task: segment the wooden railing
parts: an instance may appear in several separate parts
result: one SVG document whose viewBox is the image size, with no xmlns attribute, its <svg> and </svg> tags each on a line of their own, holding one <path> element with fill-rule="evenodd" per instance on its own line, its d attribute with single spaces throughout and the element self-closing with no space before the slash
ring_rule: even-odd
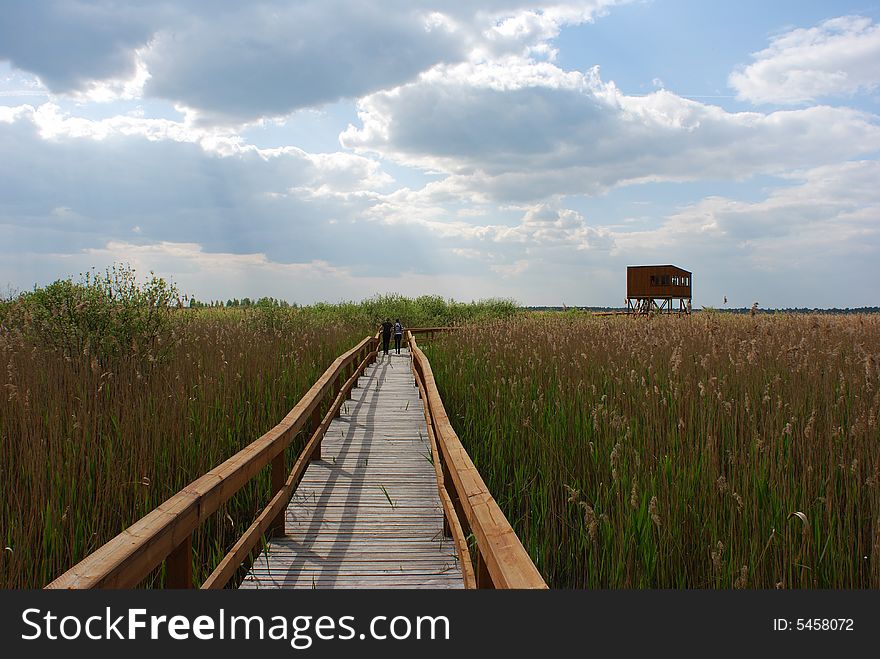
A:
<svg viewBox="0 0 880 659">
<path fill-rule="evenodd" d="M 193 587 L 192 566 L 192 538 L 194 530 L 265 467 L 271 464 L 272 500 L 205 582 L 202 588 L 222 588 L 258 545 L 263 534 L 284 535 L 284 511 L 310 460 L 320 458 L 320 445 L 325 431 L 368 364 L 376 359 L 377 335 L 365 338 L 352 349 L 338 357 L 282 421 L 254 442 L 173 496 L 48 585 L 47 588 L 130 588 L 136 586 L 164 561 L 166 566 L 166 588 L 189 588 Z M 314 431 L 289 474 L 285 463 L 285 449 L 308 424 Z M 322 403 L 329 397 L 332 401 L 326 414 L 321 415 Z"/>
<path fill-rule="evenodd" d="M 434 338 L 436 334 L 459 330 L 463 328 L 452 326 L 444 326 L 442 327 L 428 327 L 412 328 L 405 331 L 409 332 L 414 335 L 417 334 L 424 336 L 426 338 Z"/>
<path fill-rule="evenodd" d="M 452 537 L 457 547 L 465 588 L 491 588 L 546 589 L 546 584 L 503 513 L 498 506 L 451 425 L 435 382 L 429 361 L 418 346 L 414 334 L 428 331 L 432 335 L 441 328 L 422 328 L 408 331 L 406 336 L 412 357 L 412 369 L 423 401 L 432 454 L 445 521 L 444 532 Z M 475 554 L 472 558 L 468 543 L 468 534 L 473 534 L 476 541 Z"/>
<path fill-rule="evenodd" d="M 197 528 L 264 468 L 271 464 L 272 499 L 201 586 L 207 589 L 223 588 L 244 562 L 258 553 L 262 537 L 284 535 L 284 512 L 310 461 L 321 458 L 321 439 L 367 366 L 377 358 L 379 335 L 367 337 L 335 361 L 280 423 L 241 451 L 176 494 L 45 587 L 54 589 L 133 588 L 164 562 L 167 588 L 193 588 L 192 561 L 192 537 Z M 543 588 L 547 587 L 507 520 L 498 507 L 448 421 L 429 362 L 416 343 L 415 333 L 431 337 L 450 328 L 415 328 L 405 333 L 412 353 L 412 367 L 424 405 L 430 443 L 444 515 L 444 532 L 454 537 L 466 588 Z M 311 435 L 289 473 L 285 461 L 285 450 L 299 432 L 310 427 Z M 475 555 L 472 559 L 467 538 L 471 532 L 476 540 Z M 322 416 L 322 405 L 329 397 L 331 404 Z"/>
</svg>

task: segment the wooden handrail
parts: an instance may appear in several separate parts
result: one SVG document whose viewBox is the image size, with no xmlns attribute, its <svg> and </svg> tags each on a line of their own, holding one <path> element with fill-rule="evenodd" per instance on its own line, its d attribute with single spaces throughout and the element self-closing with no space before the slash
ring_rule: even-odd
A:
<svg viewBox="0 0 880 659">
<path fill-rule="evenodd" d="M 202 589 L 217 589 L 225 587 L 242 563 L 250 557 L 259 544 L 261 538 L 271 526 L 274 519 L 283 514 L 303 476 L 309 463 L 320 450 L 320 443 L 330 424 L 369 363 L 375 360 L 378 351 L 373 350 L 361 362 L 343 386 L 320 423 L 305 446 L 285 482 L 269 503 L 202 585 Z"/>
<path fill-rule="evenodd" d="M 444 535 L 452 537 L 458 552 L 459 564 L 465 589 L 476 589 L 476 579 L 473 568 L 473 563 L 465 534 L 445 485 L 442 463 L 429 407 L 426 403 L 423 407 L 431 453 L 431 461 L 434 467 L 439 496 L 444 513 L 444 523 L 443 527 Z M 420 397 L 423 401 L 427 400 L 424 384 L 422 378 L 416 377 L 416 384 L 419 390 Z M 407 339 L 412 339 L 410 334 Z"/>
<path fill-rule="evenodd" d="M 429 433 L 436 441 L 442 474 L 438 474 L 438 485 L 443 503 L 448 498 L 452 505 L 443 507 L 447 524 L 458 545 L 461 541 L 456 536 L 456 526 L 461 534 L 468 529 L 475 535 L 477 548 L 475 587 L 481 588 L 547 589 L 546 584 L 505 516 L 495 501 L 451 425 L 439 394 L 429 361 L 419 348 L 413 334 L 409 331 L 407 338 L 412 357 L 412 366 L 429 418 Z M 463 576 L 468 587 L 468 579 L 463 565 Z"/>
<path fill-rule="evenodd" d="M 365 338 L 353 348 L 337 358 L 281 422 L 248 446 L 177 493 L 49 584 L 45 588 L 130 588 L 136 586 L 154 569 L 167 559 L 169 576 L 176 575 L 177 581 L 171 587 L 191 587 L 191 537 L 196 528 L 237 492 L 262 469 L 273 462 L 273 489 L 276 495 L 284 488 L 283 473 L 284 450 L 320 409 L 321 403 L 331 391 L 336 399 L 344 387 L 338 382 L 353 363 L 360 365 L 369 354 L 374 352 L 379 340 L 378 335 Z M 273 525 L 283 524 L 283 519 L 271 519 Z M 283 474 L 280 483 L 275 474 Z"/>
<path fill-rule="evenodd" d="M 445 332 L 457 330 L 462 328 L 455 326 L 442 326 L 440 327 L 425 327 L 407 328 L 406 331 L 415 334 L 420 334 L 440 332 Z"/>
<path fill-rule="evenodd" d="M 320 445 L 325 431 L 369 363 L 376 359 L 379 340 L 378 332 L 337 358 L 280 423 L 245 448 L 183 489 L 46 586 L 51 589 L 132 588 L 165 560 L 168 587 L 192 587 L 192 535 L 199 526 L 267 465 L 272 465 L 272 499 L 201 587 L 221 589 L 255 550 L 264 535 L 284 534 L 284 511 L 311 460 L 320 458 Z M 427 358 L 417 345 L 413 334 L 429 334 L 455 328 L 408 329 L 406 335 L 412 357 L 412 368 L 422 397 L 445 523 L 443 528 L 453 537 L 459 554 L 464 583 L 467 588 L 548 588 L 498 506 L 450 425 Z M 314 431 L 288 475 L 284 462 L 284 450 L 309 422 Z M 467 531 L 476 537 L 475 569 L 467 543 Z M 320 417 L 322 402 L 330 395 L 333 399 L 328 411 Z"/>
</svg>

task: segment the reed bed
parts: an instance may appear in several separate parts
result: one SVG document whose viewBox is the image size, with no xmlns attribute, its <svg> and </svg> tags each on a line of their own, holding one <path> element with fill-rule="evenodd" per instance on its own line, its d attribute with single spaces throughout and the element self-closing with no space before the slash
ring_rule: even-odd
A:
<svg viewBox="0 0 880 659">
<path fill-rule="evenodd" d="M 0 334 L 0 363 L 4 368 L 3 395 L 0 399 L 0 528 L 5 549 L 0 560 L 0 583 L 7 588 L 39 587 L 46 584 L 183 487 L 257 438 L 282 418 L 336 356 L 367 334 L 360 328 L 340 324 L 329 328 L 307 317 L 290 317 L 273 326 L 258 314 L 199 311 L 176 321 L 161 360 L 150 354 L 104 367 L 94 357 L 64 358 L 16 333 Z M 266 502 L 269 489 L 268 476 L 263 473 L 200 529 L 195 541 L 194 562 L 196 580 L 203 580 Z M 150 585 L 162 585 L 164 576 L 160 570 L 148 580 Z"/>
<path fill-rule="evenodd" d="M 762 315 L 751 317 L 704 313 L 688 318 L 601 318 L 571 313 L 530 315 L 443 337 L 426 346 L 449 416 L 476 465 L 549 585 L 558 588 L 880 588 L 880 316 Z"/>
<path fill-rule="evenodd" d="M 395 295 L 374 297 L 361 303 L 321 304 L 308 307 L 255 306 L 247 309 L 208 307 L 172 310 L 161 305 L 177 292 L 158 278 L 139 285 L 130 269 L 123 267 L 74 283 L 66 279 L 0 304 L 0 588 L 33 588 L 45 585 L 189 483 L 230 457 L 279 422 L 338 355 L 352 347 L 387 317 L 400 318 L 408 326 L 446 325 L 516 315 L 518 307 L 509 299 L 462 303 L 426 296 L 415 300 Z M 193 570 L 196 583 L 203 581 L 270 498 L 268 467 L 199 529 L 194 540 Z M 165 577 L 161 567 L 145 581 L 145 586 L 162 587 Z M 305 438 L 299 437 L 288 450 L 288 465 L 297 456 Z"/>
</svg>

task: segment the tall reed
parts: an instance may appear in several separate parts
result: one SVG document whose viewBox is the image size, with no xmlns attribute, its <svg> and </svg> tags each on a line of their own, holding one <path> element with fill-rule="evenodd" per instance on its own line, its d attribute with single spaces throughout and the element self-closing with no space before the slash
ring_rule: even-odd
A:
<svg viewBox="0 0 880 659">
<path fill-rule="evenodd" d="M 0 560 L 0 583 L 6 587 L 38 587 L 44 585 L 200 475 L 222 462 L 277 423 L 335 357 L 367 333 L 361 328 L 340 323 L 329 328 L 304 315 L 292 315 L 273 328 L 258 314 L 204 311 L 183 314 L 174 325 L 164 359 L 156 359 L 153 354 L 104 367 L 90 354 L 63 357 L 17 333 L 0 333 L 3 395 L 0 399 L 0 528 L 5 549 Z M 268 484 L 265 475 L 244 490 L 203 527 L 195 540 L 196 579 L 202 580 L 267 500 Z M 161 585 L 163 574 L 157 572 L 149 582 Z"/>
<path fill-rule="evenodd" d="M 690 318 L 602 318 L 570 313 L 531 315 L 444 337 L 426 346 L 450 418 L 485 480 L 551 587 L 582 588 L 878 588 L 880 579 L 880 316 L 764 315 L 749 318 L 700 313 Z"/>
<path fill-rule="evenodd" d="M 179 490 L 260 436 L 281 420 L 337 356 L 374 331 L 384 317 L 400 318 L 406 326 L 451 324 L 517 314 L 516 304 L 502 299 L 463 304 L 432 297 L 378 296 L 361 303 L 323 304 L 306 307 L 207 308 L 177 309 L 160 332 L 150 324 L 148 340 L 132 342 L 129 335 L 138 318 L 103 294 L 119 281 L 114 269 L 98 291 L 90 280 L 78 285 L 65 281 L 0 303 L 0 587 L 31 588 L 45 585 Z M 203 525 L 194 540 L 194 579 L 201 583 L 269 499 L 268 468 Z M 147 586 L 162 586 L 165 576 L 161 569 L 147 579 Z M 302 436 L 289 448 L 289 465 L 301 446 Z M 132 272 L 122 269 L 125 282 L 132 281 Z M 135 282 L 130 298 L 141 293 Z"/>
</svg>

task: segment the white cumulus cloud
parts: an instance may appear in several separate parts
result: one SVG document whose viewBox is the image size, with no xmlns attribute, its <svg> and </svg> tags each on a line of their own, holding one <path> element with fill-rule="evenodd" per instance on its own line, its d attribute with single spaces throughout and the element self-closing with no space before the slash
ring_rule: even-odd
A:
<svg viewBox="0 0 880 659">
<path fill-rule="evenodd" d="M 779 173 L 811 163 L 816 165 L 867 154 L 880 149 L 880 123 L 875 115 L 846 108 L 820 106 L 771 113 L 731 112 L 660 90 L 645 96 L 626 96 L 613 83 L 602 81 L 597 67 L 585 73 L 561 70 L 551 63 L 514 59 L 509 61 L 435 68 L 412 83 L 365 97 L 358 103 L 361 126 L 349 126 L 340 136 L 342 144 L 357 151 L 377 153 L 407 165 L 450 174 L 434 191 L 444 186 L 452 195 L 528 202 L 562 194 L 599 194 L 614 186 L 652 181 L 689 181 L 703 179 L 744 179 L 759 173 Z"/>
<path fill-rule="evenodd" d="M 730 75 L 729 83 L 740 99 L 760 103 L 794 104 L 835 96 L 848 96 L 876 89 L 880 81 L 880 26 L 868 18 L 856 16 L 844 16 L 825 21 L 814 27 L 796 29 L 773 38 L 768 48 L 753 54 L 754 62 Z"/>
</svg>

